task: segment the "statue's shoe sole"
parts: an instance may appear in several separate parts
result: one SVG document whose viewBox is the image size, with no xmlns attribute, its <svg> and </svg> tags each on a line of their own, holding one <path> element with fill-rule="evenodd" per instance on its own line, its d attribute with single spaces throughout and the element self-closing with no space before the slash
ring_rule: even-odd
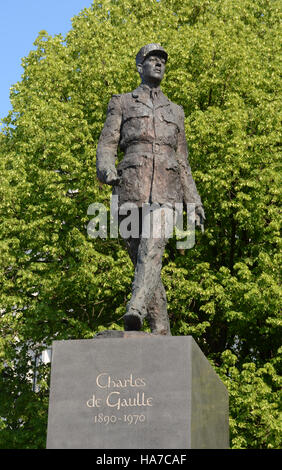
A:
<svg viewBox="0 0 282 470">
<path fill-rule="evenodd" d="M 123 317 L 125 328 L 126 331 L 135 330 L 137 331 L 141 329 L 142 327 L 142 320 L 139 314 L 135 313 L 128 313 L 123 316 Z"/>
</svg>

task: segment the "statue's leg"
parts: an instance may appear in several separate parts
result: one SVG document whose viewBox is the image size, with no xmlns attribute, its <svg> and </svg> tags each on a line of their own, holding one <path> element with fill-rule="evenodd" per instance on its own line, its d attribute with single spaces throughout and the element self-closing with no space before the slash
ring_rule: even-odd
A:
<svg viewBox="0 0 282 470">
<path fill-rule="evenodd" d="M 125 330 L 140 330 L 142 326 L 143 319 L 143 315 L 140 315 L 139 311 L 135 312 L 136 311 L 132 310 L 130 315 L 127 314 L 123 317 L 124 321 Z M 128 253 L 133 264 L 136 270 L 138 254 L 138 250 L 140 242 L 140 238 L 134 238 L 130 237 L 123 240 Z M 120 217 L 120 221 L 123 219 Z"/>
<path fill-rule="evenodd" d="M 169 318 L 167 312 L 167 305 L 166 294 L 165 289 L 160 278 L 158 286 L 150 302 L 147 310 L 148 312 L 147 316 L 150 326 L 152 333 L 160 334 L 165 335 L 171 335 L 170 329 L 170 325 Z"/>
<path fill-rule="evenodd" d="M 152 332 L 158 334 L 170 335 L 170 325 L 167 310 L 166 291 L 160 278 L 159 282 L 155 292 L 152 297 L 147 309 L 147 316 L 150 326 Z M 138 249 L 140 241 L 140 239 L 136 239 L 128 238 L 130 239 L 124 240 L 126 248 L 128 252 L 135 269 L 137 264 Z M 140 322 L 138 317 L 136 321 L 138 326 Z"/>
<path fill-rule="evenodd" d="M 137 261 L 138 251 L 140 240 L 140 238 L 129 238 L 123 240 L 127 251 L 134 266 L 136 268 Z"/>
<path fill-rule="evenodd" d="M 135 273 L 132 292 L 132 296 L 127 306 L 127 311 L 124 317 L 125 330 L 141 330 L 144 318 L 147 316 L 152 332 L 159 334 L 170 334 L 170 330 L 169 319 L 167 314 L 166 297 L 165 290 L 161 280 L 162 258 L 167 240 L 165 237 L 165 231 L 159 232 L 157 236 L 153 230 L 153 223 L 163 224 L 161 217 L 155 219 L 151 218 L 151 231 L 149 237 L 141 237 L 141 233 L 143 225 L 141 209 L 139 212 L 139 237 L 124 239 L 126 248 L 135 267 Z"/>
<path fill-rule="evenodd" d="M 154 334 L 170 335 L 170 324 L 167 312 L 167 302 L 165 289 L 162 282 L 160 272 L 157 286 L 147 307 L 147 318 L 149 322 L 151 330 Z M 164 247 L 167 241 L 166 228 L 169 233 L 172 228 L 169 224 L 173 224 L 173 215 L 168 207 L 166 209 L 166 217 L 162 210 L 156 209 L 153 216 L 151 228 L 155 234 L 153 224 L 158 224 L 154 227 L 162 231 L 157 230 L 158 236 L 166 238 L 161 238 Z"/>
<path fill-rule="evenodd" d="M 158 239 L 152 238 L 141 238 L 139 243 L 135 271 L 132 296 L 127 306 L 127 311 L 124 317 L 125 327 L 126 330 L 137 330 L 141 329 L 144 318 L 148 315 L 148 308 L 159 288 L 159 293 L 156 298 L 158 302 L 163 303 L 165 298 L 160 288 L 161 283 L 160 276 L 162 264 L 162 258 L 167 240 L 163 238 Z"/>
</svg>

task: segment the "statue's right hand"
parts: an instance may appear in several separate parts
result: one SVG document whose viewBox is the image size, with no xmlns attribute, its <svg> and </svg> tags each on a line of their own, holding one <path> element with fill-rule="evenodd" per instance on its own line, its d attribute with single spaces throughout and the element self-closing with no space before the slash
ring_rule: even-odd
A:
<svg viewBox="0 0 282 470">
<path fill-rule="evenodd" d="M 120 179 L 117 174 L 117 173 L 116 169 L 109 169 L 106 174 L 105 183 L 109 185 L 117 185 L 119 183 Z"/>
</svg>

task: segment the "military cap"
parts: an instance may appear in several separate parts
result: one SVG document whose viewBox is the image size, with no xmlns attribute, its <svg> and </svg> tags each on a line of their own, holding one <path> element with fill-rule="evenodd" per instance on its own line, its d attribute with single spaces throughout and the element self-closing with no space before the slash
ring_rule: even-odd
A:
<svg viewBox="0 0 282 470">
<path fill-rule="evenodd" d="M 160 44 L 155 43 L 151 43 L 144 46 L 140 49 L 136 56 L 136 65 L 141 64 L 143 63 L 146 57 L 154 52 L 158 52 L 161 53 L 167 62 L 168 55 L 164 49 Z"/>
</svg>

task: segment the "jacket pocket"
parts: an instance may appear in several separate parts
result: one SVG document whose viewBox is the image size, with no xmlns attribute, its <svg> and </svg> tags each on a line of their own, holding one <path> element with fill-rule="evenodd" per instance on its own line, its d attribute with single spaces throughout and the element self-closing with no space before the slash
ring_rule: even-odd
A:
<svg viewBox="0 0 282 470">
<path fill-rule="evenodd" d="M 136 157 L 137 156 L 133 155 L 130 157 L 125 158 L 117 165 L 117 169 L 118 175 L 120 171 L 120 176 L 124 170 L 128 168 L 137 168 L 142 166 L 143 164 L 144 163 L 140 160 L 136 159 Z"/>
<path fill-rule="evenodd" d="M 162 109 L 161 112 L 161 116 L 163 120 L 170 124 L 172 124 L 176 126 L 179 129 L 178 119 L 177 118 L 174 114 L 170 109 Z"/>
<path fill-rule="evenodd" d="M 134 105 L 136 106 L 131 106 L 127 108 L 124 112 L 123 118 L 123 122 L 125 122 L 130 119 L 137 118 L 148 117 L 150 116 L 150 112 L 148 108 L 145 106 L 138 106 Z"/>
</svg>

